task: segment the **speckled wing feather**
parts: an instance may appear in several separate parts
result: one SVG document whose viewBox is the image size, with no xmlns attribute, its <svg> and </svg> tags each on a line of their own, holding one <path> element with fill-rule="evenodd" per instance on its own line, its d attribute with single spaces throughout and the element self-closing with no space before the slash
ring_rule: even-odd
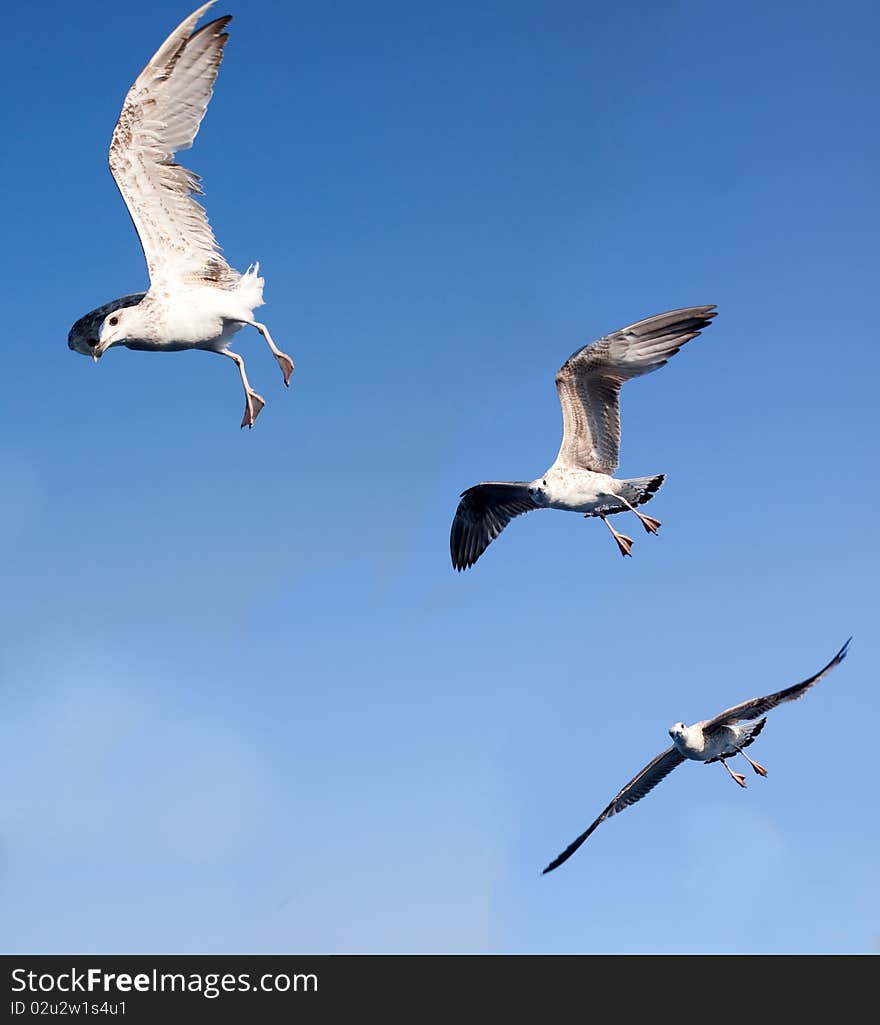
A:
<svg viewBox="0 0 880 1025">
<path fill-rule="evenodd" d="M 212 0 L 190 15 L 166 40 L 131 87 L 114 131 L 109 154 L 110 169 L 126 204 L 143 248 L 152 284 L 208 280 L 232 287 L 240 276 L 223 259 L 204 210 L 193 196 L 201 193 L 199 176 L 173 161 L 175 153 L 192 145 L 212 94 L 228 35 L 223 30 L 231 19 L 227 16 L 211 22 L 193 34 L 196 23 L 212 4 Z"/>
<path fill-rule="evenodd" d="M 655 758 L 636 776 L 625 786 L 592 824 L 544 869 L 542 874 L 548 873 L 561 865 L 571 857 L 602 822 L 643 798 L 674 769 L 685 760 L 675 747 L 670 747 Z"/>
<path fill-rule="evenodd" d="M 488 546 L 503 530 L 512 518 L 538 508 L 529 493 L 527 482 L 483 482 L 463 491 L 452 525 L 450 537 L 450 549 L 453 567 L 460 571 L 473 565 Z"/>
<path fill-rule="evenodd" d="M 814 675 L 800 683 L 766 696 L 750 699 L 728 709 L 703 724 L 704 732 L 708 734 L 716 733 L 724 726 L 744 720 L 750 720 L 758 718 L 782 703 L 799 699 L 845 658 L 851 639 L 850 637 L 830 662 Z"/>
<path fill-rule="evenodd" d="M 555 377 L 563 418 L 563 439 L 554 466 L 576 467 L 612 475 L 618 464 L 620 435 L 619 395 L 623 382 L 660 368 L 686 343 L 699 335 L 715 315 L 713 304 L 676 310 L 656 315 L 626 327 L 578 350 L 562 366 Z"/>
</svg>

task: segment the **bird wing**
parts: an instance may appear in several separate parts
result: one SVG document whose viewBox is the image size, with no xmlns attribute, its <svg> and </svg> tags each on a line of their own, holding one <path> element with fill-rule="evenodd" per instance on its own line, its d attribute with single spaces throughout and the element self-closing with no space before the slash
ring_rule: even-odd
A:
<svg viewBox="0 0 880 1025">
<path fill-rule="evenodd" d="M 750 699 L 727 709 L 703 725 L 704 733 L 716 733 L 724 726 L 744 720 L 750 720 L 758 718 L 782 703 L 799 699 L 845 658 L 851 637 L 829 663 L 814 675 L 800 683 L 766 696 Z"/>
<path fill-rule="evenodd" d="M 451 529 L 450 548 L 453 567 L 460 571 L 473 565 L 489 545 L 502 531 L 513 518 L 538 508 L 529 492 L 527 482 L 482 482 L 462 492 Z"/>
<path fill-rule="evenodd" d="M 161 46 L 129 90 L 113 133 L 109 154 L 110 169 L 125 202 L 142 245 L 152 282 L 207 281 L 230 285 L 239 279 L 223 258 L 203 208 L 193 196 L 202 194 L 199 176 L 173 161 L 176 151 L 191 147 L 210 99 L 228 36 L 223 30 L 232 18 L 228 16 L 214 20 L 193 34 L 194 26 L 215 0 L 210 0 L 181 23 Z"/>
<path fill-rule="evenodd" d="M 543 870 L 544 875 L 561 865 L 573 855 L 592 833 L 600 823 L 638 801 L 645 796 L 673 770 L 685 760 L 675 747 L 670 747 L 656 757 L 622 789 L 594 822 Z"/>
<path fill-rule="evenodd" d="M 631 325 L 581 348 L 562 365 L 555 378 L 563 419 L 563 438 L 554 466 L 571 466 L 612 475 L 618 464 L 620 435 L 619 394 L 623 382 L 658 369 L 687 342 L 698 336 L 716 314 L 714 304 L 676 310 L 656 315 Z"/>
</svg>

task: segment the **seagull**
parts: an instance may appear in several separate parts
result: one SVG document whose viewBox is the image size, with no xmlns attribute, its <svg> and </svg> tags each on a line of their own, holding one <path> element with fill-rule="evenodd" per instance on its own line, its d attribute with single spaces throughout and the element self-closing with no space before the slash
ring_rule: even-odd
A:
<svg viewBox="0 0 880 1025">
<path fill-rule="evenodd" d="M 133 294 L 113 301 L 78 320 L 68 336 L 69 347 L 97 361 L 111 346 L 122 345 L 130 349 L 154 351 L 206 350 L 228 356 L 238 367 L 247 402 L 241 426 L 251 428 L 266 402 L 249 384 L 242 357 L 228 348 L 234 336 L 245 324 L 255 328 L 265 339 L 280 367 L 287 387 L 294 368 L 293 360 L 276 346 L 265 324 L 254 320 L 254 310 L 263 304 L 263 282 L 257 262 L 243 274 L 230 267 L 222 255 L 205 212 L 194 196 L 202 194 L 198 175 L 174 162 L 175 153 L 192 145 L 209 102 L 228 37 L 229 16 L 218 18 L 195 32 L 195 25 L 216 0 L 210 0 L 191 14 L 168 37 L 130 88 L 113 134 L 109 154 L 110 169 L 125 202 L 141 242 L 150 276 L 150 289 L 136 301 Z M 91 320 L 104 313 L 96 331 Z"/>
<path fill-rule="evenodd" d="M 656 534 L 661 522 L 638 512 L 635 507 L 649 501 L 664 482 L 664 475 L 626 479 L 612 477 L 618 465 L 620 433 L 619 394 L 623 382 L 661 368 L 684 344 L 698 336 L 716 315 L 714 304 L 668 311 L 632 324 L 579 349 L 562 365 L 555 378 L 563 419 L 563 438 L 555 462 L 544 474 L 531 482 L 482 482 L 462 492 L 452 526 L 450 540 L 452 564 L 458 572 L 471 567 L 513 518 L 536 509 L 549 508 L 582 513 L 587 517 L 598 516 L 610 530 L 622 555 L 630 557 L 633 539 L 616 531 L 606 516 L 629 511 L 636 515 L 647 532 Z"/>
<path fill-rule="evenodd" d="M 602 822 L 643 798 L 674 769 L 688 759 L 707 763 L 720 762 L 735 782 L 744 789 L 747 785 L 745 776 L 731 769 L 726 761 L 740 753 L 759 776 L 767 777 L 766 768 L 745 754 L 745 748 L 751 745 L 766 723 L 766 713 L 782 703 L 799 699 L 845 658 L 851 637 L 827 665 L 814 675 L 802 682 L 766 696 L 751 699 L 727 709 L 711 719 L 700 721 L 689 727 L 681 722 L 675 723 L 668 731 L 674 744 L 657 756 L 623 788 L 592 824 L 543 870 L 543 875 L 557 868 L 571 857 Z"/>
</svg>

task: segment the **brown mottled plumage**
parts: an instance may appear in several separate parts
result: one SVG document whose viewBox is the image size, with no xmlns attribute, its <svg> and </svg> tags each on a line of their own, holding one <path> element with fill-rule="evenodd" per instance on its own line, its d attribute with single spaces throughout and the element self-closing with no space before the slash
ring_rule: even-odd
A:
<svg viewBox="0 0 880 1025">
<path fill-rule="evenodd" d="M 638 512 L 635 507 L 648 502 L 664 482 L 664 475 L 619 480 L 612 476 L 618 465 L 620 434 L 619 392 L 623 382 L 659 369 L 686 343 L 699 335 L 716 315 L 713 304 L 669 311 L 632 324 L 579 349 L 562 365 L 555 378 L 563 419 L 563 438 L 554 464 L 533 482 L 483 482 L 462 492 L 449 537 L 452 566 L 459 571 L 471 567 L 512 518 L 538 508 L 553 508 L 600 517 L 611 532 L 622 555 L 631 555 L 632 539 L 616 531 L 605 517 L 617 513 L 634 512 L 647 532 L 656 534 L 661 522 Z"/>
<path fill-rule="evenodd" d="M 216 19 L 195 32 L 196 23 L 215 1 L 210 0 L 181 23 L 168 37 L 129 89 L 113 134 L 109 154 L 110 169 L 128 209 L 142 245 L 150 276 L 150 290 L 133 304 L 125 298 L 106 304 L 106 314 L 95 333 L 90 320 L 99 310 L 80 319 L 69 333 L 69 347 L 98 359 L 113 345 L 147 351 L 176 351 L 193 348 L 216 352 L 236 362 L 247 400 L 241 427 L 252 427 L 265 402 L 248 383 L 242 358 L 229 348 L 234 335 L 246 324 L 259 330 L 280 366 L 286 386 L 294 368 L 292 359 L 276 347 L 266 325 L 254 320 L 254 309 L 263 304 L 263 282 L 256 264 L 243 275 L 226 263 L 204 210 L 195 197 L 202 194 L 198 175 L 174 161 L 176 152 L 191 147 L 208 106 L 228 37 L 229 15 Z"/>
</svg>

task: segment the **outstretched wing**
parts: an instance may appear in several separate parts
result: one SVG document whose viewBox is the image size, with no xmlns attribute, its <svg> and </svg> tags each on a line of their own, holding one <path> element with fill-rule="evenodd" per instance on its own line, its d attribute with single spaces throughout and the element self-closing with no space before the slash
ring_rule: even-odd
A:
<svg viewBox="0 0 880 1025">
<path fill-rule="evenodd" d="M 463 491 L 452 525 L 450 537 L 450 551 L 454 568 L 460 571 L 473 565 L 488 546 L 502 531 L 512 518 L 538 508 L 528 490 L 528 484 L 524 482 L 483 482 Z"/>
<path fill-rule="evenodd" d="M 799 699 L 845 658 L 852 638 L 851 637 L 829 663 L 814 675 L 800 683 L 766 696 L 747 700 L 724 711 L 703 725 L 704 733 L 714 733 L 724 726 L 744 720 L 750 720 L 758 718 L 782 703 Z"/>
<path fill-rule="evenodd" d="M 638 801 L 647 794 L 675 768 L 685 760 L 675 747 L 670 747 L 655 758 L 636 776 L 624 787 L 596 820 L 543 870 L 542 874 L 548 873 L 561 865 L 571 857 L 602 822 Z"/>
<path fill-rule="evenodd" d="M 714 304 L 676 310 L 656 315 L 624 328 L 578 350 L 562 366 L 555 377 L 563 418 L 563 439 L 554 466 L 572 466 L 612 475 L 618 464 L 620 435 L 619 394 L 623 382 L 658 369 L 686 343 L 699 335 L 716 314 Z"/>
<path fill-rule="evenodd" d="M 223 30 L 232 18 L 228 16 L 213 21 L 193 34 L 196 23 L 215 1 L 209 0 L 176 28 L 142 71 L 128 93 L 113 134 L 109 154 L 110 169 L 127 206 L 143 248 L 152 284 L 170 281 L 209 281 L 231 285 L 239 278 L 222 257 L 205 212 L 193 196 L 201 193 L 199 176 L 173 161 L 176 152 L 191 147 L 210 99 L 228 36 Z"/>
</svg>

